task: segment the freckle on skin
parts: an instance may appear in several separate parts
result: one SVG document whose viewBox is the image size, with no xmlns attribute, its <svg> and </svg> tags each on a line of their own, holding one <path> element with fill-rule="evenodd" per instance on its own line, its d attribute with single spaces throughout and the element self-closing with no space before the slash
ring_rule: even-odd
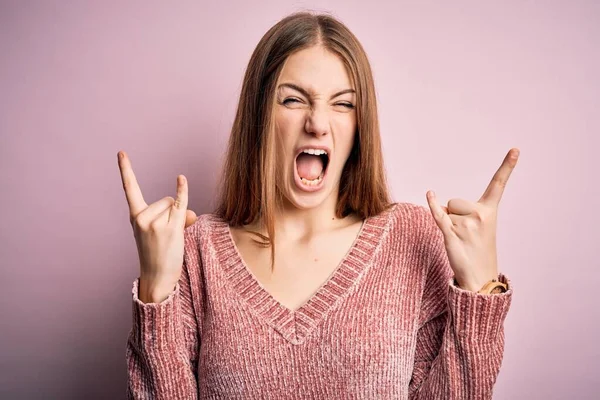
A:
<svg viewBox="0 0 600 400">
<path fill-rule="evenodd" d="M 318 262 L 318 259 L 316 258 L 313 260 L 316 262 Z"/>
</svg>

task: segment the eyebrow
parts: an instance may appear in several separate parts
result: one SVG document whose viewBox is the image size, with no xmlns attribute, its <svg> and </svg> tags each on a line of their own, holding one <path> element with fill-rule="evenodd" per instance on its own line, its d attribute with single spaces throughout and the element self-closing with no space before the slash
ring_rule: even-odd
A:
<svg viewBox="0 0 600 400">
<path fill-rule="evenodd" d="M 283 83 L 279 85 L 278 89 L 280 89 L 284 87 L 287 87 L 295 90 L 301 93 L 307 97 L 311 97 L 307 90 L 295 84 L 291 83 Z M 357 92 L 353 89 L 345 89 L 343 90 L 338 92 L 332 95 L 330 99 L 333 99 L 343 94 L 348 93 L 355 93 Z"/>
</svg>

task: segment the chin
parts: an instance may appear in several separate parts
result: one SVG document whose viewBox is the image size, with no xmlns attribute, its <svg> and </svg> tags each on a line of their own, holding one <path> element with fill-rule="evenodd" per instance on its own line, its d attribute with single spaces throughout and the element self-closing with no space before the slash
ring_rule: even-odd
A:
<svg viewBox="0 0 600 400">
<path fill-rule="evenodd" d="M 302 210 L 306 210 L 316 208 L 324 204 L 329 196 L 329 193 L 322 192 L 315 194 L 305 195 L 307 194 L 300 194 L 288 191 L 284 197 L 289 204 L 298 209 Z"/>
</svg>

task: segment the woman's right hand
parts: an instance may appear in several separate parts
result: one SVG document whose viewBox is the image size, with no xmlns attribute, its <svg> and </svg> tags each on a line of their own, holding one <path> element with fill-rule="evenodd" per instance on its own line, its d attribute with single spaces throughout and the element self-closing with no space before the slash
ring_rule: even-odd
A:
<svg viewBox="0 0 600 400">
<path fill-rule="evenodd" d="M 184 249 L 184 229 L 193 224 L 198 218 L 192 210 L 187 210 L 188 202 L 188 188 L 187 181 L 183 175 L 177 176 L 177 199 L 167 196 L 150 205 L 146 204 L 127 155 L 124 151 L 120 151 L 117 156 L 124 190 L 129 207 L 130 218 L 138 251 L 140 263 L 140 276 L 138 297 L 143 303 L 154 302 L 161 302 L 173 291 L 181 275 L 183 265 Z"/>
</svg>

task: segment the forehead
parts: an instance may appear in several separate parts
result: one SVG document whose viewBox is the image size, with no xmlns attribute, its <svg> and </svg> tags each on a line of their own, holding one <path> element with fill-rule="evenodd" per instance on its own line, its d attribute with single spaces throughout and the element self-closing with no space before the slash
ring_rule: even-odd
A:
<svg viewBox="0 0 600 400">
<path fill-rule="evenodd" d="M 284 64 L 279 80 L 280 83 L 294 83 L 306 88 L 311 94 L 327 93 L 344 89 L 352 88 L 350 76 L 342 60 L 335 54 L 320 46 L 315 46 L 310 48 L 301 50 L 288 57 Z"/>
</svg>

